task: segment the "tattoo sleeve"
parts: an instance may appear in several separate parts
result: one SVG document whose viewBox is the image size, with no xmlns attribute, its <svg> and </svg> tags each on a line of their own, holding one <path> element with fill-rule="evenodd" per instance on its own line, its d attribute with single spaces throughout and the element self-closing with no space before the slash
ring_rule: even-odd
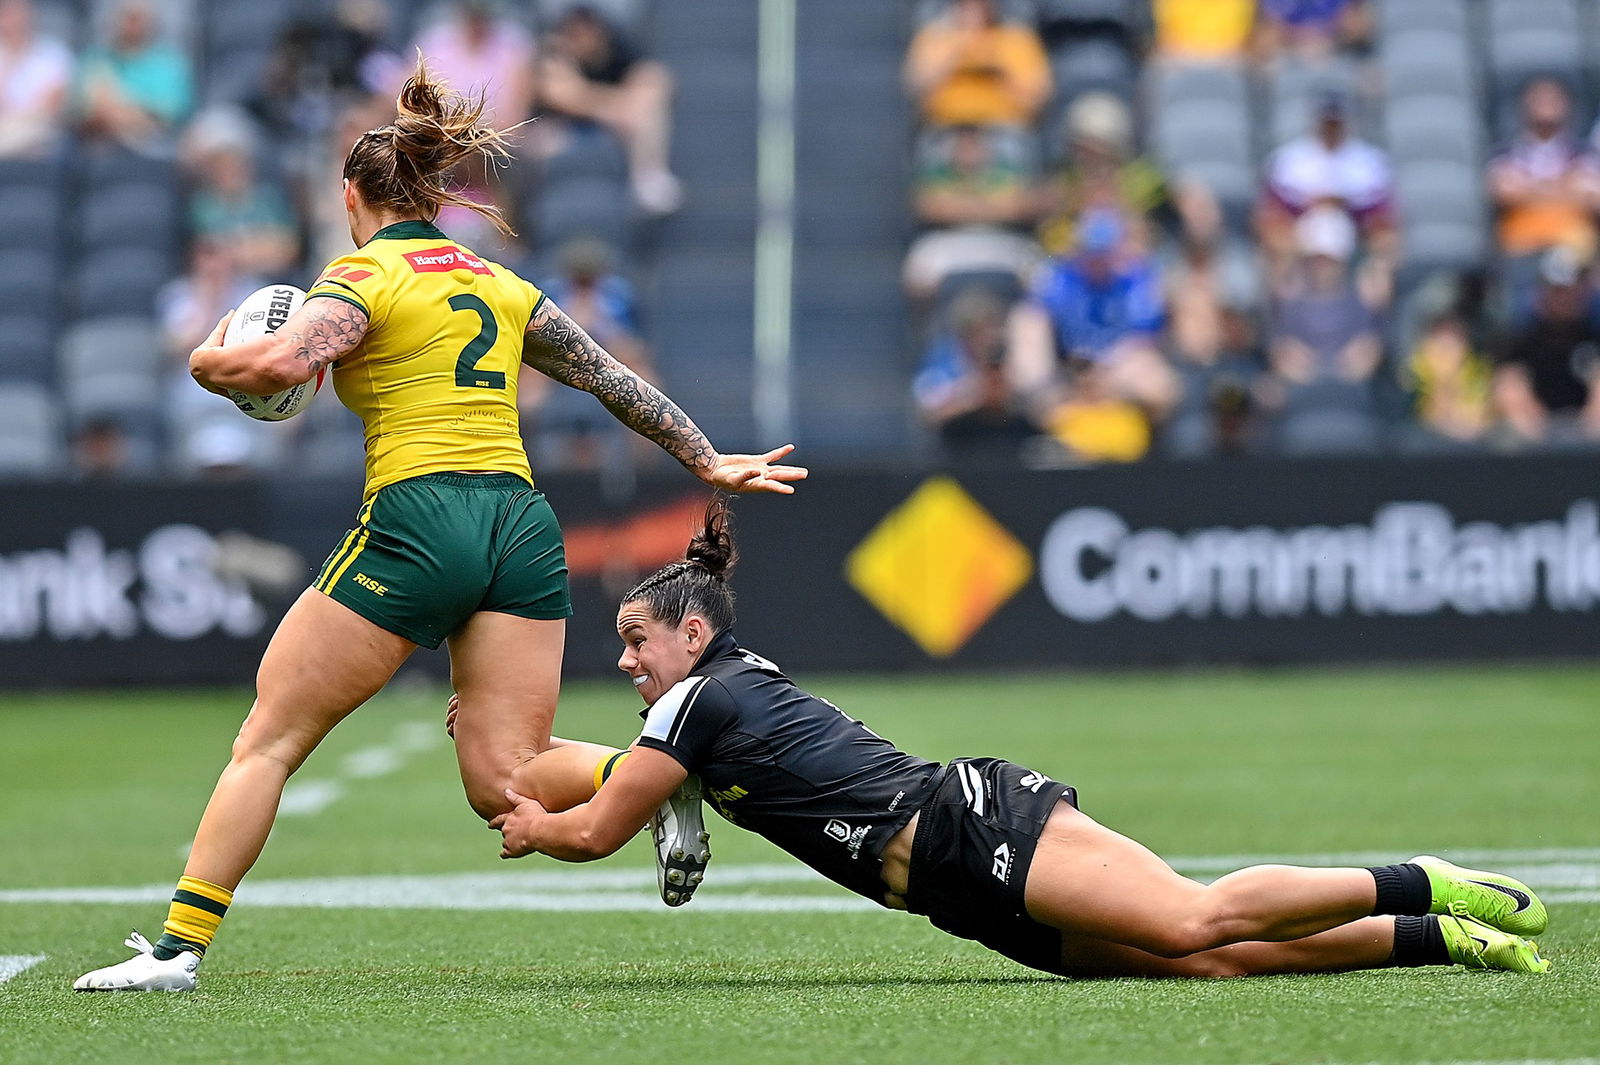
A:
<svg viewBox="0 0 1600 1065">
<path fill-rule="evenodd" d="M 605 351 L 549 299 L 544 299 L 529 325 L 525 337 L 523 361 L 556 381 L 592 394 L 621 422 L 640 435 L 656 443 L 698 476 L 716 465 L 716 451 L 694 422 L 669 398 Z"/>
<path fill-rule="evenodd" d="M 313 373 L 333 364 L 360 344 L 368 331 L 368 316 L 363 310 L 344 300 L 318 297 L 307 301 L 303 308 L 303 316 L 296 316 L 287 334 L 295 358 L 308 363 Z"/>
</svg>

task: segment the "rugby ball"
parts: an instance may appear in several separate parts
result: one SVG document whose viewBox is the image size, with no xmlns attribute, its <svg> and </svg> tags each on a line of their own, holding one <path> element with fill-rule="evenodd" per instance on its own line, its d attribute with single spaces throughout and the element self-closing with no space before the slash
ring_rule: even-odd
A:
<svg viewBox="0 0 1600 1065">
<path fill-rule="evenodd" d="M 263 286 L 242 300 L 222 339 L 225 346 L 274 333 L 304 304 L 306 292 L 288 283 Z M 322 385 L 326 371 L 324 367 L 309 381 L 271 395 L 259 396 L 230 389 L 227 394 L 240 411 L 252 418 L 265 421 L 280 421 L 294 416 L 304 409 Z"/>
</svg>

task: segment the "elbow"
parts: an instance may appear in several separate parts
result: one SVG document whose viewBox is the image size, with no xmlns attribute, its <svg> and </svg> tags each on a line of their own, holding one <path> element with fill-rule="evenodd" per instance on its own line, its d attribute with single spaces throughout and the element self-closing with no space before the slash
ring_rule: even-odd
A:
<svg viewBox="0 0 1600 1065">
<path fill-rule="evenodd" d="M 591 827 L 583 830 L 573 842 L 572 850 L 577 861 L 585 862 L 597 860 L 608 857 L 616 852 L 625 840 L 612 839 L 612 834 Z"/>
</svg>

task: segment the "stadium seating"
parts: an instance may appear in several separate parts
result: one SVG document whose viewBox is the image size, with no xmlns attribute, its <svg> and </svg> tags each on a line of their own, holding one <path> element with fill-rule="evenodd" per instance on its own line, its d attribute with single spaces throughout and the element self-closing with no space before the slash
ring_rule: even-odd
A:
<svg viewBox="0 0 1600 1065">
<path fill-rule="evenodd" d="M 47 477 L 63 472 L 67 464 L 59 407 L 51 390 L 32 380 L 0 379 L 0 477 Z"/>
</svg>

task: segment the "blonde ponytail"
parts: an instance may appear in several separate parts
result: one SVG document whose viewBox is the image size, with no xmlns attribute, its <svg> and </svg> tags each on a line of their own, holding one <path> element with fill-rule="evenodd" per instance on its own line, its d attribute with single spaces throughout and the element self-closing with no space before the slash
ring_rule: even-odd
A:
<svg viewBox="0 0 1600 1065">
<path fill-rule="evenodd" d="M 477 155 L 492 167 L 511 155 L 507 132 L 483 125 L 484 93 L 464 97 L 430 74 L 419 51 L 416 69 L 403 85 L 396 101 L 397 118 L 390 124 L 363 134 L 351 148 L 342 175 L 356 185 L 369 205 L 377 209 L 432 221 L 444 206 L 463 207 L 484 216 L 504 235 L 513 232 L 497 207 L 477 202 L 448 185 L 449 174 L 460 164 Z"/>
</svg>

